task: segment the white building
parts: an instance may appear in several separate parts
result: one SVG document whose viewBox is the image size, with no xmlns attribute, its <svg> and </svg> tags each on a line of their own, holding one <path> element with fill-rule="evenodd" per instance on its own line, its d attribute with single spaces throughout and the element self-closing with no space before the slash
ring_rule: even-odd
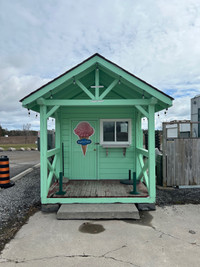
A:
<svg viewBox="0 0 200 267">
<path fill-rule="evenodd" d="M 199 95 L 195 96 L 195 97 L 191 99 L 191 122 L 200 122 L 200 99 L 200 95 Z M 198 124 L 193 124 L 193 137 L 200 137 L 200 123 L 199 124 L 197 123 Z"/>
</svg>

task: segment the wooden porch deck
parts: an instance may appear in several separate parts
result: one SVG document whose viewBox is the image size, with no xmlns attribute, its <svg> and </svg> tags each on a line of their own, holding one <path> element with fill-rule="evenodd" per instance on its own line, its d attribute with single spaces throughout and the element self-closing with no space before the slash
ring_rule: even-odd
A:
<svg viewBox="0 0 200 267">
<path fill-rule="evenodd" d="M 48 195 L 48 198 L 99 198 L 103 197 L 116 198 L 131 197 L 129 198 L 140 197 L 149 197 L 148 192 L 146 187 L 143 183 L 139 183 L 137 186 L 137 192 L 139 192 L 139 194 L 135 195 L 130 194 L 130 191 L 133 191 L 133 186 L 131 185 L 127 185 L 121 184 L 119 180 L 69 180 L 68 182 L 64 181 L 63 184 L 63 191 L 66 192 L 65 195 L 56 195 L 56 194 L 59 190 L 59 186 L 58 182 L 56 182 L 50 187 Z"/>
</svg>

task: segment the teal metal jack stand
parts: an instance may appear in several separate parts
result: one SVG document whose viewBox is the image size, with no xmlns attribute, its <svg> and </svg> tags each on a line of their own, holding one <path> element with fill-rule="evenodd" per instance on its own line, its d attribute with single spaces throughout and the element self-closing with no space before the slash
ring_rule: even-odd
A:
<svg viewBox="0 0 200 267">
<path fill-rule="evenodd" d="M 63 173 L 61 171 L 59 174 L 59 191 L 55 194 L 58 195 L 64 195 L 66 192 L 63 191 L 62 188 L 63 177 Z"/>
<path fill-rule="evenodd" d="M 136 187 L 137 183 L 136 176 L 136 172 L 133 172 L 133 191 L 130 192 L 130 194 L 137 195 L 141 193 L 137 192 L 137 188 Z"/>
</svg>

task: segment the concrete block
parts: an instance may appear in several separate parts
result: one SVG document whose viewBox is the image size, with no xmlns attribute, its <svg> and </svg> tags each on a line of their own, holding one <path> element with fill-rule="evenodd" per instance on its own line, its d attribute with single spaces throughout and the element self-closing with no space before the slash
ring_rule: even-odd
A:
<svg viewBox="0 0 200 267">
<path fill-rule="evenodd" d="M 9 150 L 7 151 L 16 151 L 16 148 L 11 147 L 7 149 Z"/>
<path fill-rule="evenodd" d="M 137 209 L 140 211 L 152 211 L 156 210 L 156 208 L 155 203 L 140 203 L 136 204 Z"/>
<path fill-rule="evenodd" d="M 57 212 L 60 206 L 59 204 L 42 204 L 41 207 L 41 211 L 44 212 L 50 212 L 48 213 L 53 212 Z"/>
<path fill-rule="evenodd" d="M 118 204 L 65 204 L 61 205 L 61 206 L 57 213 L 57 219 L 63 220 L 78 219 L 140 219 L 139 213 L 137 208 L 136 208 L 135 204 L 120 204 L 116 203 Z"/>
</svg>

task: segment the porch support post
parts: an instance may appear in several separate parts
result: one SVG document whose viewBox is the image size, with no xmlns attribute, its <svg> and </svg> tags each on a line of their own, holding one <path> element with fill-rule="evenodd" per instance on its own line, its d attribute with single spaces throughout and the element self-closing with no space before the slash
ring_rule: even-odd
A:
<svg viewBox="0 0 200 267">
<path fill-rule="evenodd" d="M 155 107 L 153 104 L 150 104 L 148 108 L 149 113 L 148 126 L 148 148 L 149 158 L 148 160 L 149 164 L 148 168 L 149 172 L 149 194 L 152 199 L 152 202 L 155 202 L 156 191 L 155 178 L 155 123 L 154 119 Z"/>
<path fill-rule="evenodd" d="M 141 171 L 141 167 L 139 159 L 139 153 L 137 148 L 143 148 L 143 136 L 141 126 L 141 113 L 136 110 L 136 117 L 135 132 L 136 152 L 135 151 L 136 167 L 136 176 L 138 180 L 138 177 Z"/>
<path fill-rule="evenodd" d="M 59 153 L 57 154 L 57 158 L 56 171 L 57 177 L 59 177 L 59 173 L 62 172 L 62 154 L 61 137 L 61 129 L 60 116 L 60 112 L 56 112 L 55 121 L 55 148 L 58 148 L 59 149 Z M 63 174 L 64 176 L 64 173 Z"/>
<path fill-rule="evenodd" d="M 40 176 L 41 194 L 41 202 L 44 203 L 45 203 L 48 191 L 47 184 L 47 120 L 46 116 L 47 112 L 47 108 L 45 105 L 41 105 L 40 108 L 40 160 L 41 164 L 40 171 Z"/>
<path fill-rule="evenodd" d="M 99 84 L 99 70 L 100 69 L 96 68 L 95 73 L 95 99 L 97 99 L 98 101 L 99 97 L 99 86 L 98 88 Z"/>
</svg>

